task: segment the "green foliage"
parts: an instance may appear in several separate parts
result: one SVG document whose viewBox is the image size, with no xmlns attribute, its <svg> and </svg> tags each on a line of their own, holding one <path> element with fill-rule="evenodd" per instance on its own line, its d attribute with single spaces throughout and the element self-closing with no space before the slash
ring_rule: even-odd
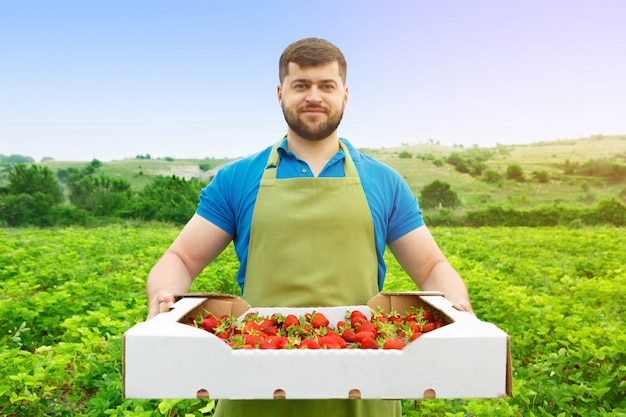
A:
<svg viewBox="0 0 626 417">
<path fill-rule="evenodd" d="M 145 187 L 139 194 L 139 198 L 134 211 L 134 217 L 146 220 L 152 220 L 170 222 L 174 222 L 180 224 L 186 223 L 194 213 L 196 209 L 200 192 L 204 184 L 197 179 L 187 180 L 174 175 L 169 177 L 156 177 L 153 182 Z"/>
<path fill-rule="evenodd" d="M 576 175 L 594 177 L 602 177 L 612 183 L 620 183 L 626 181 L 626 166 L 617 163 L 607 159 L 591 159 L 582 163 L 576 162 L 572 163 L 567 159 L 561 167 L 566 175 Z"/>
<path fill-rule="evenodd" d="M 419 200 L 420 206 L 425 209 L 436 208 L 454 208 L 460 206 L 460 201 L 456 193 L 451 188 L 449 184 L 438 180 L 436 180 L 425 186 L 420 193 Z"/>
<path fill-rule="evenodd" d="M 403 401 L 404 414 L 410 417 L 444 415 L 449 416 L 624 416 L 626 412 L 626 339 L 623 332 L 626 303 L 626 270 L 623 263 L 622 247 L 626 247 L 626 235 L 622 230 L 613 228 L 570 230 L 563 228 L 483 228 L 479 229 L 435 228 L 432 233 L 453 265 L 465 279 L 478 317 L 498 325 L 510 335 L 513 371 L 513 398 L 490 400 L 467 399 Z M 415 285 L 389 257 L 390 269 L 385 291 L 410 291 Z"/>
<path fill-rule="evenodd" d="M 480 227 L 485 226 L 532 227 L 568 225 L 575 221 L 589 226 L 607 224 L 618 226 L 626 226 L 626 205 L 615 199 L 601 200 L 597 205 L 590 207 L 571 207 L 559 205 L 543 206 L 528 210 L 520 210 L 499 206 L 492 206 L 482 210 L 467 211 L 466 215 L 465 224 L 469 226 Z"/>
<path fill-rule="evenodd" d="M 75 206 L 93 214 L 97 216 L 120 216 L 131 207 L 133 194 L 130 185 L 126 180 L 120 179 L 114 179 L 101 175 L 100 177 L 86 176 L 79 180 L 72 183 L 70 187 L 70 200 Z"/>
<path fill-rule="evenodd" d="M 9 178 L 8 193 L 12 195 L 18 196 L 23 194 L 32 196 L 43 195 L 49 196 L 47 202 L 52 205 L 59 204 L 64 201 L 63 191 L 60 185 L 49 168 L 36 165 L 26 165 L 20 164 L 14 166 L 9 173 Z"/>
<path fill-rule="evenodd" d="M 416 155 L 416 158 L 420 160 L 432 162 L 434 165 L 439 167 L 445 164 L 445 159 L 441 157 L 436 156 L 431 153 L 421 153 Z"/>
<path fill-rule="evenodd" d="M 75 167 L 69 167 L 65 169 L 59 169 L 56 174 L 60 181 L 70 186 L 77 182 L 78 182 L 89 176 L 93 175 L 98 169 L 102 167 L 102 162 L 94 158 L 85 168 L 79 169 Z"/>
<path fill-rule="evenodd" d="M 498 325 L 510 335 L 513 373 L 513 397 L 495 399 L 403 400 L 403 414 L 407 417 L 430 416 L 488 417 L 499 416 L 617 416 L 626 413 L 626 343 L 623 329 L 626 305 L 626 270 L 622 261 L 626 237 L 621 229 L 612 227 L 591 229 L 541 228 L 432 228 L 432 233 L 449 260 L 465 279 L 478 317 Z M 216 402 L 212 400 L 131 400 L 122 398 L 122 334 L 146 316 L 145 275 L 180 231 L 178 227 L 164 226 L 134 227 L 109 226 L 96 228 L 30 229 L 0 229 L 0 342 L 4 348 L 0 352 L 0 414 L 10 416 L 56 415 L 61 416 L 211 416 Z M 235 276 L 239 264 L 231 246 L 194 281 L 191 291 L 236 292 Z M 384 291 L 413 291 L 417 289 L 388 251 L 385 259 L 389 269 Z"/>
<path fill-rule="evenodd" d="M 404 150 L 400 152 L 399 151 L 398 157 L 404 159 L 409 159 L 413 157 L 413 155 L 412 153 L 405 150 Z"/>
<path fill-rule="evenodd" d="M 8 156 L 0 154 L 0 165 L 4 165 L 25 164 L 30 164 L 35 162 L 33 158 L 28 156 L 25 156 L 17 154 L 13 154 Z"/>
<path fill-rule="evenodd" d="M 521 182 L 525 181 L 523 168 L 518 164 L 512 164 L 507 167 L 505 175 L 507 179 L 514 180 L 520 182 Z"/>
<path fill-rule="evenodd" d="M 486 182 L 486 183 L 493 184 L 501 185 L 504 181 L 504 177 L 493 169 L 488 169 L 483 172 L 482 180 Z"/>
<path fill-rule="evenodd" d="M 487 168 L 485 162 L 493 157 L 493 151 L 486 149 L 474 147 L 467 150 L 462 154 L 458 152 L 452 152 L 447 158 L 446 162 L 454 166 L 457 171 L 463 173 L 467 173 L 474 177 L 479 177 Z"/>
<path fill-rule="evenodd" d="M 540 183 L 544 184 L 549 182 L 549 175 L 547 171 L 543 170 L 539 171 L 533 171 L 532 174 L 533 179 L 534 179 L 539 183 Z"/>
</svg>

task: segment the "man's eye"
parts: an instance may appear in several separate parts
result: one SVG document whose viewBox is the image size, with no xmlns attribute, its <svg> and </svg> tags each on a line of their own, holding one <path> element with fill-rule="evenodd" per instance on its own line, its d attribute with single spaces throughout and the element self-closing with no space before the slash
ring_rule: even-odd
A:
<svg viewBox="0 0 626 417">
<path fill-rule="evenodd" d="M 322 89 L 329 91 L 333 90 L 334 89 L 334 85 L 330 84 L 324 84 L 326 85 L 322 85 Z"/>
<path fill-rule="evenodd" d="M 295 86 L 294 84 L 294 89 L 301 90 L 301 89 L 305 89 L 306 87 L 306 85 L 304 84 L 296 84 Z"/>
</svg>

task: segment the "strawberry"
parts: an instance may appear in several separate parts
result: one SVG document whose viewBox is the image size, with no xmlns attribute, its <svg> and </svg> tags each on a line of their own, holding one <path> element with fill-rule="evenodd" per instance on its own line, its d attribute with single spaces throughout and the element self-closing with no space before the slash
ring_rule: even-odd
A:
<svg viewBox="0 0 626 417">
<path fill-rule="evenodd" d="M 214 332 L 215 329 L 222 324 L 222 322 L 219 318 L 212 314 L 210 314 L 200 322 L 200 326 L 205 330 L 210 332 Z"/>
<path fill-rule="evenodd" d="M 299 347 L 299 348 L 312 349 L 318 349 L 321 347 L 320 346 L 317 340 L 312 338 L 305 338 L 300 342 Z"/>
<path fill-rule="evenodd" d="M 252 347 L 258 347 L 258 346 L 263 339 L 263 337 L 258 335 L 246 333 L 242 335 L 244 339 L 246 345 Z"/>
<path fill-rule="evenodd" d="M 310 322 L 313 327 L 313 328 L 318 329 L 329 326 L 329 320 L 322 313 L 318 312 L 313 312 L 310 317 Z"/>
<path fill-rule="evenodd" d="M 243 327 L 242 333 L 246 333 L 253 334 L 257 334 L 262 331 L 262 329 L 260 325 L 255 321 L 251 320 L 252 321 L 246 321 Z"/>
<path fill-rule="evenodd" d="M 355 342 L 355 333 L 352 329 L 346 328 L 341 334 L 342 337 L 346 342 L 351 343 Z"/>
<path fill-rule="evenodd" d="M 284 325 L 284 327 L 286 330 L 294 326 L 296 326 L 300 324 L 299 318 L 296 316 L 292 314 L 285 316 Z"/>
<path fill-rule="evenodd" d="M 414 332 L 409 339 L 411 342 L 415 340 L 421 336 L 422 336 L 423 333 L 419 332 Z"/>
<path fill-rule="evenodd" d="M 288 338 L 285 336 L 274 336 L 276 337 L 271 337 L 273 340 L 275 344 L 277 349 L 284 349 L 287 347 L 288 343 Z"/>
<path fill-rule="evenodd" d="M 435 321 L 435 317 L 434 316 L 430 311 L 426 310 L 424 310 L 423 313 L 423 317 L 426 321 L 430 322 L 434 322 Z"/>
<path fill-rule="evenodd" d="M 402 340 L 398 338 L 392 338 L 394 339 L 389 339 L 385 341 L 383 345 L 383 349 L 395 349 L 402 350 L 405 346 L 405 342 Z"/>
<path fill-rule="evenodd" d="M 340 349 L 341 347 L 337 341 L 333 336 L 326 335 L 324 336 L 320 336 L 318 339 L 318 343 L 320 347 L 320 348 L 331 349 Z"/>
<path fill-rule="evenodd" d="M 365 314 L 358 310 L 353 310 L 349 315 L 350 320 L 351 324 L 353 327 L 357 327 L 357 325 L 368 321 L 368 319 L 365 315 Z"/>
<path fill-rule="evenodd" d="M 374 333 L 375 336 L 377 332 L 377 330 L 373 323 L 369 322 L 364 322 L 359 325 L 357 329 L 357 333 L 364 332 L 369 332 Z"/>
<path fill-rule="evenodd" d="M 423 334 L 431 331 L 435 329 L 436 327 L 434 323 L 427 323 L 423 325 L 421 330 Z"/>
<path fill-rule="evenodd" d="M 371 339 L 375 339 L 375 334 L 371 332 L 357 332 L 354 339 L 354 342 L 358 344 L 362 344 L 364 339 L 370 338 Z"/>
<path fill-rule="evenodd" d="M 365 337 L 363 337 L 359 344 L 360 349 L 378 349 L 378 345 L 374 338 L 367 336 Z"/>
</svg>

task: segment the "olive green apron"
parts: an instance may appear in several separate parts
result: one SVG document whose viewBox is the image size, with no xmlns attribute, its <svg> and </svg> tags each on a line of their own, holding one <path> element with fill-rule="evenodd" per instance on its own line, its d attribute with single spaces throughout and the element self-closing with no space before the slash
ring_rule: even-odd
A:
<svg viewBox="0 0 626 417">
<path fill-rule="evenodd" d="M 378 292 L 378 267 L 371 213 L 354 163 L 345 145 L 339 142 L 345 156 L 344 165 L 345 177 L 333 178 L 329 177 L 276 179 L 276 171 L 280 160 L 277 150 L 279 143 L 274 145 L 261 181 L 253 215 L 243 298 L 254 307 L 301 307 L 362 305 Z M 217 417 L 334 417 L 388 417 L 401 416 L 400 401 L 334 399 L 330 400 L 288 400 L 219 400 L 216 412 Z"/>
</svg>

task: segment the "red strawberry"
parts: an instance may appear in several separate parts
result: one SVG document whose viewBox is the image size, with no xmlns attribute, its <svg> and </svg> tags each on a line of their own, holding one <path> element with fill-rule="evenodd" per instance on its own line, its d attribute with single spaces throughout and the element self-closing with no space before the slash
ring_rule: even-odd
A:
<svg viewBox="0 0 626 417">
<path fill-rule="evenodd" d="M 354 339 L 354 342 L 358 344 L 362 344 L 364 339 L 370 338 L 371 339 L 375 340 L 375 334 L 371 332 L 357 332 Z"/>
<path fill-rule="evenodd" d="M 276 341 L 271 338 L 265 338 L 259 342 L 259 349 L 277 349 Z"/>
<path fill-rule="evenodd" d="M 246 321 L 243 328 L 243 333 L 257 334 L 258 333 L 262 331 L 262 329 L 260 325 L 255 321 Z"/>
<path fill-rule="evenodd" d="M 368 321 L 367 317 L 361 311 L 357 310 L 353 310 L 350 314 L 349 316 L 350 320 L 352 326 L 355 327 L 359 324 L 363 323 Z"/>
<path fill-rule="evenodd" d="M 310 317 L 310 322 L 313 327 L 313 328 L 318 329 L 329 326 L 329 320 L 322 313 L 318 312 L 313 312 Z"/>
<path fill-rule="evenodd" d="M 398 338 L 392 338 L 394 339 L 389 339 L 385 341 L 383 345 L 383 349 L 395 349 L 402 350 L 405 346 L 405 342 L 402 340 Z"/>
<path fill-rule="evenodd" d="M 299 345 L 299 348 L 310 349 L 319 349 L 320 347 L 318 341 L 312 338 L 306 338 L 301 341 Z"/>
<path fill-rule="evenodd" d="M 299 318 L 296 316 L 292 314 L 285 316 L 284 324 L 284 328 L 287 329 L 288 329 L 293 326 L 298 325 L 299 325 Z"/>
<path fill-rule="evenodd" d="M 327 335 L 323 336 L 319 336 L 318 341 L 320 348 L 333 349 L 340 349 L 341 347 L 334 336 Z M 344 343 L 346 342 L 341 339 Z"/>
<path fill-rule="evenodd" d="M 363 338 L 362 339 L 359 344 L 360 344 L 360 349 L 378 349 L 378 347 L 377 343 L 374 338 L 372 338 L 368 336 L 367 336 Z"/>
<path fill-rule="evenodd" d="M 435 317 L 434 316 L 430 311 L 426 310 L 424 310 L 423 313 L 423 317 L 426 321 L 430 322 L 434 322 L 435 321 Z"/>
<path fill-rule="evenodd" d="M 413 333 L 409 339 L 411 342 L 415 340 L 421 336 L 422 336 L 422 333 L 420 332 L 416 332 L 414 333 Z"/>
<path fill-rule="evenodd" d="M 244 339 L 247 346 L 253 347 L 257 347 L 260 342 L 264 338 L 258 335 L 251 334 L 245 333 L 247 334 L 243 334 Z"/>
<path fill-rule="evenodd" d="M 343 331 L 341 335 L 344 340 L 349 343 L 351 343 L 355 342 L 355 332 L 352 330 L 348 328 Z"/>
<path fill-rule="evenodd" d="M 285 336 L 278 336 L 271 338 L 273 339 L 277 349 L 285 349 L 287 346 L 288 342 L 288 338 Z"/>
<path fill-rule="evenodd" d="M 369 322 L 364 322 L 359 325 L 357 329 L 357 333 L 364 332 L 370 332 L 376 334 L 377 330 L 373 323 Z"/>
<path fill-rule="evenodd" d="M 423 325 L 421 330 L 423 334 L 431 331 L 435 329 L 436 327 L 434 323 L 428 323 L 424 325 Z"/>
<path fill-rule="evenodd" d="M 222 324 L 222 322 L 219 318 L 212 314 L 210 314 L 200 322 L 200 326 L 205 330 L 210 332 L 214 332 L 215 329 Z"/>
</svg>

